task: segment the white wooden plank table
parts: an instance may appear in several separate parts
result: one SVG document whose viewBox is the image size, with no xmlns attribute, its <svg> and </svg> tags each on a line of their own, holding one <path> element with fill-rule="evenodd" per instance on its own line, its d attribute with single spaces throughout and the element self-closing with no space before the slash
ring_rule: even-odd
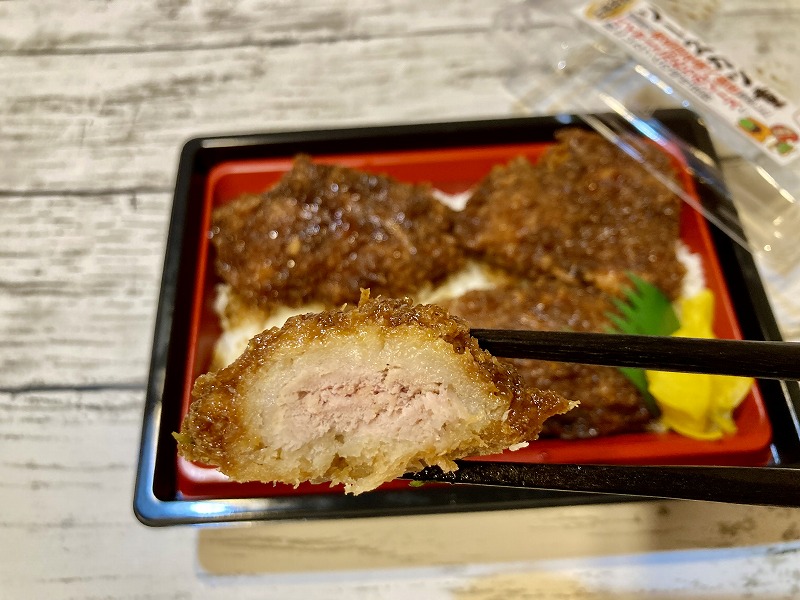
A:
<svg viewBox="0 0 800 600">
<path fill-rule="evenodd" d="M 522 115 L 522 108 L 504 85 L 510 67 L 489 36 L 497 4 L 477 0 L 346 2 L 143 0 L 0 2 L 0 395 L 0 598 L 407 598 L 646 598 L 800 598 L 800 510 L 738 507 L 703 503 L 655 502 L 395 518 L 276 523 L 207 529 L 147 529 L 134 519 L 131 500 L 155 307 L 178 152 L 184 140 L 196 135 Z M 708 37 L 794 101 L 800 103 L 800 1 L 666 2 L 691 21 L 714 11 L 718 18 Z M 770 277 L 769 290 L 787 338 L 800 340 L 800 274 Z"/>
</svg>

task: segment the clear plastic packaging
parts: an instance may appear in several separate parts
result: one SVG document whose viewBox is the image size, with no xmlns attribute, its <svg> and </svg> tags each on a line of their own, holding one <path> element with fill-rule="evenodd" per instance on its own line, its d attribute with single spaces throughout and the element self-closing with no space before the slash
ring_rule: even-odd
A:
<svg viewBox="0 0 800 600">
<path fill-rule="evenodd" d="M 641 145 L 654 143 L 681 149 L 693 174 L 713 189 L 720 202 L 701 204 L 667 180 L 661 180 L 734 240 L 758 256 L 761 262 L 776 273 L 787 273 L 800 263 L 800 245 L 797 241 L 800 230 L 800 179 L 797 165 L 776 151 L 775 139 L 757 141 L 716 107 L 714 103 L 657 61 L 652 61 L 592 26 L 582 16 L 587 9 L 587 1 L 536 0 L 510 4 L 496 15 L 494 38 L 512 64 L 507 86 L 528 112 L 536 114 L 580 113 L 589 125 L 642 163 L 652 174 L 662 178 L 642 157 Z M 656 108 L 687 107 L 701 116 L 719 151 L 738 158 L 727 160 L 724 177 L 716 163 L 701 151 L 688 145 L 653 115 Z M 651 11 L 642 17 L 661 19 L 680 34 L 682 25 L 670 19 L 667 8 L 654 8 L 654 3 L 620 0 L 590 3 L 588 11 L 609 9 L 612 19 L 625 10 Z M 694 25 L 714 17 L 713 10 L 696 12 Z M 746 73 L 732 67 L 723 73 L 734 81 Z M 642 135 L 632 137 L 625 134 L 632 129 Z M 789 154 L 795 153 L 790 142 Z"/>
</svg>

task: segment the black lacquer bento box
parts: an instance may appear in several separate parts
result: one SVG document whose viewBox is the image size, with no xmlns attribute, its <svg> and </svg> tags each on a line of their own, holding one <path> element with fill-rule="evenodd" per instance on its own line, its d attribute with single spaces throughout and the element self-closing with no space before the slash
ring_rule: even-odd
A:
<svg viewBox="0 0 800 600">
<path fill-rule="evenodd" d="M 181 154 L 164 267 L 144 416 L 134 503 L 136 516 L 147 525 L 197 524 L 231 521 L 350 517 L 518 508 L 622 500 L 617 496 L 455 485 L 412 487 L 402 479 L 360 496 L 346 496 L 340 489 L 322 485 L 291 486 L 232 482 L 212 469 L 180 459 L 172 432 L 177 431 L 189 405 L 192 381 L 208 369 L 212 347 L 221 330 L 212 306 L 217 280 L 207 233 L 212 209 L 243 194 L 264 192 L 290 167 L 294 156 L 302 152 L 320 160 L 388 174 L 403 182 L 429 182 L 446 193 L 460 193 L 469 189 L 495 166 L 522 154 L 534 161 L 554 140 L 554 133 L 565 126 L 588 127 L 579 116 L 561 116 L 198 138 L 186 142 Z M 800 431 L 797 418 L 800 390 L 796 382 L 759 381 L 736 412 L 737 434 L 715 442 L 696 441 L 673 433 L 634 433 L 587 440 L 541 440 L 514 454 L 513 461 L 533 462 L 634 464 L 789 465 L 800 463 Z M 780 334 L 752 256 L 687 205 L 682 213 L 681 239 L 702 258 L 707 284 L 718 298 L 714 327 L 719 338 L 780 341 Z M 667 109 L 656 114 L 661 124 L 710 157 L 715 156 L 707 131 L 694 112 Z M 683 187 L 702 204 L 729 202 L 691 170 L 683 161 Z"/>
</svg>

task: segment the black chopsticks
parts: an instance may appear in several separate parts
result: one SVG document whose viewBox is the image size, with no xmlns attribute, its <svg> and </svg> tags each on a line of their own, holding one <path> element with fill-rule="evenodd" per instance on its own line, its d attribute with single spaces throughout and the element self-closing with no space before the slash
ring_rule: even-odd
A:
<svg viewBox="0 0 800 600">
<path fill-rule="evenodd" d="M 544 463 L 490 462 L 469 460 L 457 461 L 459 470 L 446 473 L 434 466 L 403 478 L 419 481 L 606 494 L 655 498 L 717 501 L 743 504 L 800 507 L 800 469 L 771 467 L 669 466 L 588 465 Z M 667 371 L 743 376 L 769 379 L 800 380 L 800 343 L 706 339 L 594 333 L 474 329 L 470 331 L 482 348 L 499 357 L 522 358 L 618 367 L 633 367 Z"/>
<path fill-rule="evenodd" d="M 527 331 L 484 329 L 472 329 L 470 334 L 478 340 L 480 347 L 496 356 L 510 358 L 523 358 L 619 367 L 633 367 L 669 371 L 731 375 L 771 379 L 800 380 L 800 343 L 686 338 L 554 331 Z"/>
<path fill-rule="evenodd" d="M 458 461 L 459 470 L 445 473 L 437 467 L 429 467 L 417 473 L 404 475 L 405 479 L 427 482 L 437 482 L 622 495 L 657 498 L 713 501 L 753 505 L 800 507 L 800 469 L 765 467 L 581 465 L 547 463 L 541 464 L 500 462 Z"/>
</svg>

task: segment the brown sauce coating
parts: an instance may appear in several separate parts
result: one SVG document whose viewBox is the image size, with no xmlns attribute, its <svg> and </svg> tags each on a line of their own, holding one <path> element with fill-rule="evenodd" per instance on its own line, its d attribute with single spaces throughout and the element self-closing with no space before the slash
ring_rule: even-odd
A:
<svg viewBox="0 0 800 600">
<path fill-rule="evenodd" d="M 585 438 L 644 430 L 652 419 L 637 389 L 616 369 L 596 366 L 518 359 L 498 359 L 512 365 L 530 387 L 551 390 L 564 397 L 580 403 L 578 407 L 565 414 L 553 416 L 545 424 L 542 436 L 556 436 L 566 439 Z M 596 290 L 572 286 L 556 280 L 540 280 L 534 282 L 520 283 L 493 290 L 471 291 L 447 304 L 448 310 L 466 320 L 475 328 L 546 330 L 568 330 L 588 332 L 602 332 L 610 325 L 605 314 L 614 310 L 608 296 Z"/>
<path fill-rule="evenodd" d="M 462 255 L 452 232 L 453 211 L 433 198 L 429 186 L 401 184 L 390 178 L 334 165 L 315 164 L 306 156 L 299 156 L 291 169 L 274 188 L 260 196 L 246 196 L 218 208 L 213 214 L 212 241 L 217 251 L 216 268 L 219 276 L 232 287 L 244 301 L 263 306 L 280 303 L 295 307 L 315 300 L 331 306 L 358 301 L 360 288 L 370 288 L 375 295 L 398 297 L 414 293 L 425 284 L 438 282 L 461 265 Z"/>
<path fill-rule="evenodd" d="M 576 129 L 566 129 L 557 133 L 558 144 L 551 147 L 534 166 L 521 156 L 504 166 L 495 167 L 481 183 L 457 219 L 456 231 L 465 248 L 476 256 L 523 277 L 550 276 L 566 282 L 591 285 L 610 293 L 618 293 L 627 280 L 629 270 L 656 285 L 673 299 L 678 295 L 684 271 L 675 254 L 675 243 L 678 238 L 681 200 L 631 158 L 598 135 Z M 664 173 L 672 173 L 668 157 L 654 149 L 647 157 Z"/>
<path fill-rule="evenodd" d="M 631 271 L 658 286 L 672 299 L 678 296 L 685 269 L 675 257 L 681 201 L 634 161 L 598 135 L 574 128 L 560 131 L 554 144 L 534 166 L 522 157 L 495 169 L 478 185 L 465 210 L 456 214 L 433 198 L 427 187 L 402 184 L 390 179 L 337 166 L 317 165 L 302 155 L 274 189 L 261 196 L 244 197 L 215 211 L 212 240 L 217 248 L 217 268 L 221 277 L 233 286 L 236 311 L 267 309 L 278 302 L 294 306 L 315 300 L 333 306 L 358 300 L 359 288 L 371 288 L 373 295 L 403 297 L 430 283 L 436 284 L 463 263 L 458 243 L 470 254 L 521 281 L 497 291 L 471 292 L 445 306 L 475 327 L 604 331 L 608 325 L 605 314 L 612 309 L 606 294 L 619 294 Z M 569 439 L 645 430 L 652 419 L 635 387 L 617 369 L 537 361 L 511 360 L 529 386 L 551 390 L 582 405 L 568 413 L 548 420 L 544 433 Z M 664 173 L 674 175 L 669 158 L 655 148 L 646 158 Z M 526 410 L 519 401 L 512 412 L 521 424 Z"/>
</svg>

